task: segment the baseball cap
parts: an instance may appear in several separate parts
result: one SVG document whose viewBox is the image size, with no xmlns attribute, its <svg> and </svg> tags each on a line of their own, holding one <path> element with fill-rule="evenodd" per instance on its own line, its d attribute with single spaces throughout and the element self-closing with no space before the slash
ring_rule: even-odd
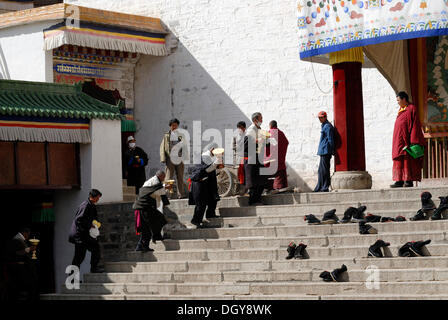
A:
<svg viewBox="0 0 448 320">
<path fill-rule="evenodd" d="M 132 136 L 129 136 L 127 139 L 128 142 L 136 139 Z"/>
<path fill-rule="evenodd" d="M 324 111 L 320 111 L 318 114 L 318 117 L 326 117 L 327 115 L 328 114 Z"/>
</svg>

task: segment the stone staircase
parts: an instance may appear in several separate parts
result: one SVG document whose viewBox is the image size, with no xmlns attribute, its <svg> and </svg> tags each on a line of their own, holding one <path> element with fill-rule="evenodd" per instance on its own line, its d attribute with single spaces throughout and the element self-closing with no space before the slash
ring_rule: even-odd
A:
<svg viewBox="0 0 448 320">
<path fill-rule="evenodd" d="M 248 207 L 246 197 L 225 198 L 220 201 L 218 209 L 220 217 L 210 222 L 210 228 L 169 230 L 170 239 L 150 245 L 156 251 L 147 253 L 133 252 L 137 239 L 133 228 L 133 214 L 130 203 L 100 206 L 99 213 L 103 220 L 102 240 L 106 274 L 85 274 L 79 290 L 69 290 L 63 287 L 60 294 L 42 295 L 42 299 L 90 299 L 126 300 L 167 299 L 263 300 L 276 299 L 313 300 L 361 299 L 448 299 L 448 220 L 434 221 L 409 221 L 420 207 L 420 193 L 426 190 L 432 193 L 434 202 L 439 205 L 438 196 L 448 196 L 448 187 L 429 187 L 323 193 L 297 193 L 274 195 L 264 197 L 265 206 Z M 348 206 L 357 206 L 359 202 L 367 207 L 367 212 L 383 216 L 394 217 L 404 215 L 408 221 L 399 222 L 371 223 L 379 231 L 378 235 L 359 235 L 357 223 L 326 225 L 307 225 L 303 215 L 311 213 L 320 218 L 325 211 L 335 208 L 340 219 Z M 432 239 L 427 248 L 431 256 L 402 258 L 398 256 L 398 250 L 405 242 Z M 189 207 L 186 200 L 172 200 L 170 207 L 179 225 L 188 225 L 193 213 L 193 207 Z M 286 247 L 292 241 L 306 243 L 310 260 L 286 260 Z M 323 271 L 341 267 L 342 263 L 348 267 L 345 282 L 323 282 L 318 275 Z M 391 243 L 388 254 L 392 257 L 378 258 L 367 258 L 367 250 L 379 238 Z M 368 282 L 372 277 L 367 268 L 377 270 L 377 283 Z"/>
</svg>

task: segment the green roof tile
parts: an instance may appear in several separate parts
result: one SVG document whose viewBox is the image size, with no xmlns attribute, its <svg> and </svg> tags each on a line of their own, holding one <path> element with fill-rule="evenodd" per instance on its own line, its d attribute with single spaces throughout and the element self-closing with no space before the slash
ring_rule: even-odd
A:
<svg viewBox="0 0 448 320">
<path fill-rule="evenodd" d="M 123 119 L 117 106 L 110 105 L 101 101 L 95 99 L 82 92 L 81 84 L 73 85 L 9 80 L 0 80 L 0 115 L 7 115 L 31 116 L 52 117 L 102 119 Z"/>
</svg>

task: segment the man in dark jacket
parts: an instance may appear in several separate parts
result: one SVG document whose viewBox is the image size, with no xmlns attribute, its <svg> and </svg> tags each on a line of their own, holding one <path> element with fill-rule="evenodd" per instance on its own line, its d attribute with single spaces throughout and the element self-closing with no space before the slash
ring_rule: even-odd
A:
<svg viewBox="0 0 448 320">
<path fill-rule="evenodd" d="M 189 205 L 195 205 L 194 215 L 191 221 L 192 224 L 199 228 L 201 227 L 204 215 L 206 212 L 206 218 L 215 218 L 216 216 L 215 212 L 217 203 L 220 199 L 218 192 L 217 184 L 216 169 L 223 168 L 222 159 L 214 156 L 213 151 L 217 146 L 215 143 L 213 143 L 207 147 L 207 151 L 202 154 L 201 163 L 194 166 L 192 173 L 190 177 L 191 181 L 191 187 L 189 195 Z"/>
<path fill-rule="evenodd" d="M 163 170 L 158 170 L 155 176 L 146 181 L 140 190 L 139 194 L 133 206 L 135 216 L 136 228 L 136 232 L 141 235 L 135 251 L 155 251 L 149 247 L 151 238 L 155 244 L 157 240 L 163 240 L 161 233 L 163 227 L 167 222 L 162 212 L 164 207 L 170 204 L 165 192 L 165 188 L 170 188 L 172 185 L 164 187 L 165 173 Z"/>
<path fill-rule="evenodd" d="M 138 194 L 139 190 L 146 180 L 145 168 L 148 163 L 148 156 L 142 148 L 136 146 L 136 139 L 131 135 L 128 139 L 128 148 L 125 152 L 123 161 L 126 166 L 127 170 L 127 186 L 135 186 L 135 193 Z"/>
<path fill-rule="evenodd" d="M 5 255 L 6 261 L 8 296 L 9 300 L 34 300 L 38 299 L 37 286 L 37 275 L 35 266 L 31 259 L 32 253 L 37 247 L 30 245 L 28 241 L 30 236 L 30 229 L 26 227 L 22 227 L 14 237 L 7 242 Z"/>
<path fill-rule="evenodd" d="M 334 129 L 331 123 L 327 120 L 327 116 L 326 112 L 322 111 L 318 114 L 319 121 L 322 123 L 321 130 L 321 135 L 317 154 L 320 156 L 320 162 L 318 172 L 318 182 L 313 192 L 328 192 L 331 184 L 330 171 L 330 162 L 331 158 L 334 153 L 335 149 L 334 138 Z"/>
<path fill-rule="evenodd" d="M 100 191 L 95 189 L 92 189 L 89 194 L 89 199 L 80 204 L 76 212 L 75 217 L 72 223 L 71 230 L 69 236 L 69 242 L 75 244 L 75 253 L 71 264 L 77 266 L 79 268 L 85 257 L 87 249 L 91 252 L 91 267 L 90 272 L 95 273 L 100 273 L 105 271 L 97 266 L 100 260 L 100 247 L 97 238 L 93 238 L 90 234 L 90 229 L 95 227 L 93 221 L 98 219 L 97 211 L 95 205 L 99 200 L 102 195 Z"/>
</svg>

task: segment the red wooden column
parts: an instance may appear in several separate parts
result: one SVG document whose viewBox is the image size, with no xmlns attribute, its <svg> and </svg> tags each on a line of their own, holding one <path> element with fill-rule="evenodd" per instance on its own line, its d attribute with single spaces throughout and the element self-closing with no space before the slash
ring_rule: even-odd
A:
<svg viewBox="0 0 448 320">
<path fill-rule="evenodd" d="M 366 172 L 363 107 L 362 84 L 362 78 L 361 74 L 363 58 L 362 48 L 354 48 L 330 54 L 330 63 L 333 69 L 333 78 L 334 84 L 333 88 L 334 100 L 334 123 L 336 134 L 335 140 L 336 144 L 335 167 L 335 173 L 332 179 L 332 189 L 370 189 L 372 184 L 370 175 Z"/>
</svg>

